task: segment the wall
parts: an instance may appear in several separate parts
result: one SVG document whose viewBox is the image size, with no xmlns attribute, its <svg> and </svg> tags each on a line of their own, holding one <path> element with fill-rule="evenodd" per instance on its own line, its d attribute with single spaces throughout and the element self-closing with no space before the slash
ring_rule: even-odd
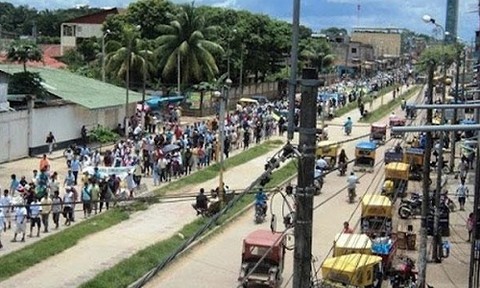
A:
<svg viewBox="0 0 480 288">
<path fill-rule="evenodd" d="M 0 162 L 4 162 L 24 157 L 28 155 L 28 111 L 24 110 L 25 111 L 8 112 L 0 113 L 0 148 Z"/>
<path fill-rule="evenodd" d="M 88 24 L 83 23 L 79 24 L 75 24 L 77 25 L 76 34 L 77 38 L 87 38 L 94 37 L 101 38 L 102 36 L 102 25 L 96 24 Z"/>
<path fill-rule="evenodd" d="M 401 49 L 401 35 L 397 33 L 386 33 L 364 32 L 353 32 L 352 34 L 351 41 L 360 42 L 365 44 L 369 44 L 373 46 L 376 58 L 385 55 L 400 56 Z"/>
</svg>

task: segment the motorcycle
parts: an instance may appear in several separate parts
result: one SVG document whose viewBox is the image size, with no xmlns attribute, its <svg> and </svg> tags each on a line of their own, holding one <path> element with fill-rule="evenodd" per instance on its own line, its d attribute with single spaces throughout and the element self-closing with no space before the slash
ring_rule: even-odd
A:
<svg viewBox="0 0 480 288">
<path fill-rule="evenodd" d="M 398 210 L 399 217 L 402 219 L 407 219 L 412 216 L 416 216 L 421 214 L 422 206 L 422 201 L 420 197 L 416 198 L 415 196 L 415 198 L 407 200 L 405 199 L 401 200 L 401 202 L 400 206 Z"/>
<path fill-rule="evenodd" d="M 319 195 L 323 186 L 324 182 L 324 176 L 325 178 L 323 171 L 320 169 L 315 169 L 314 178 L 315 195 Z"/>
<path fill-rule="evenodd" d="M 348 191 L 348 199 L 350 204 L 354 203 L 356 195 L 356 193 L 355 188 L 349 188 Z"/>
<path fill-rule="evenodd" d="M 410 287 L 416 287 L 416 276 L 417 272 L 415 270 L 415 261 L 408 257 L 401 257 L 400 259 L 404 261 L 398 265 L 392 273 L 391 282 L 391 288 Z"/>
<path fill-rule="evenodd" d="M 259 224 L 264 222 L 265 221 L 266 213 L 265 205 L 260 204 L 256 204 L 255 207 L 255 215 L 254 219 L 256 224 Z"/>
<path fill-rule="evenodd" d="M 352 131 L 352 127 L 350 126 L 346 126 L 344 127 L 345 133 L 348 137 L 350 135 Z"/>
<path fill-rule="evenodd" d="M 347 164 L 348 165 L 345 161 L 345 163 L 341 163 L 337 164 L 340 166 L 338 167 L 340 174 L 338 175 L 342 176 L 345 176 L 347 168 Z"/>
</svg>

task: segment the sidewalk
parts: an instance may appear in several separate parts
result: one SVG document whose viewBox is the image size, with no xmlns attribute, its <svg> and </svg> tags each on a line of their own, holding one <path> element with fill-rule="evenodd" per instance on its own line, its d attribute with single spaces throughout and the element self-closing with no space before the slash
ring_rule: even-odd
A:
<svg viewBox="0 0 480 288">
<path fill-rule="evenodd" d="M 192 201 L 152 205 L 145 211 L 136 212 L 126 221 L 83 239 L 75 246 L 32 267 L 0 283 L 1 288 L 14 286 L 23 287 L 39 287 L 39 283 L 42 283 L 41 287 L 64 287 L 77 286 L 91 279 L 101 271 L 109 268 L 139 251 L 157 242 L 170 237 L 183 226 L 193 221 L 196 217 L 191 205 Z M 226 171 L 224 175 L 224 180 L 231 189 L 242 189 L 247 186 L 259 175 L 263 172 L 266 159 L 272 156 L 276 151 L 274 150 L 261 157 Z M 218 178 L 215 178 L 193 187 L 188 192 L 195 193 L 201 188 L 218 187 Z M 356 108 L 340 118 L 334 120 L 341 121 L 347 117 L 352 117 L 354 123 L 360 119 Z M 372 107 L 376 108 L 380 106 L 381 99 L 377 98 L 373 102 Z M 388 102 L 392 97 L 391 93 L 384 96 L 384 103 Z M 27 239 L 27 243 L 33 243 L 32 239 Z M 48 277 L 44 277 L 45 271 L 48 271 Z"/>
</svg>

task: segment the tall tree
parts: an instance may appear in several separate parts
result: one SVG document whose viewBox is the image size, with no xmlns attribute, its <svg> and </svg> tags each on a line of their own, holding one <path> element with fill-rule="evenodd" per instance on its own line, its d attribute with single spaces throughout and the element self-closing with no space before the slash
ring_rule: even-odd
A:
<svg viewBox="0 0 480 288">
<path fill-rule="evenodd" d="M 181 82 L 185 84 L 190 84 L 194 82 L 199 82 L 203 80 L 210 81 L 218 74 L 219 70 L 215 58 L 212 54 L 220 54 L 224 53 L 223 48 L 218 44 L 208 40 L 209 35 L 217 28 L 213 26 L 206 26 L 204 18 L 196 9 L 193 4 L 187 5 L 182 5 L 180 12 L 176 15 L 175 20 L 171 21 L 169 25 L 159 25 L 159 28 L 163 35 L 157 38 L 158 47 L 155 52 L 159 60 L 159 66 L 162 70 L 162 77 L 172 76 L 176 71 L 179 58 L 181 63 L 180 68 L 182 76 Z"/>
<path fill-rule="evenodd" d="M 7 53 L 7 59 L 12 62 L 22 63 L 25 72 L 27 72 L 26 64 L 28 61 L 39 62 L 43 60 L 43 56 L 41 51 L 36 44 L 30 41 L 20 40 L 13 42 L 10 46 Z"/>
<path fill-rule="evenodd" d="M 176 6 L 170 2 L 165 0 L 140 0 L 130 4 L 126 14 L 126 18 L 128 22 L 134 25 L 139 25 L 142 27 L 141 36 L 150 39 L 154 39 L 161 35 L 158 29 L 158 24 L 169 24 L 171 16 L 178 12 Z"/>
</svg>

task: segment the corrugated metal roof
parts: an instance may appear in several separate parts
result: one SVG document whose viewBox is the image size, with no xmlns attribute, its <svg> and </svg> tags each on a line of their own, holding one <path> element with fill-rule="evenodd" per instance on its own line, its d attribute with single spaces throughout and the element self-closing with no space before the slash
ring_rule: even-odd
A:
<svg viewBox="0 0 480 288">
<path fill-rule="evenodd" d="M 58 97 L 90 109 L 97 109 L 125 105 L 126 99 L 126 90 L 120 87 L 93 79 L 75 74 L 65 70 L 39 67 L 27 67 L 28 72 L 37 72 L 43 80 L 42 84 L 48 92 Z M 20 65 L 9 65 L 1 64 L 0 71 L 9 74 L 13 74 L 19 72 L 23 72 L 23 67 Z M 142 100 L 142 96 L 139 92 L 130 91 L 129 96 L 129 103 L 134 103 Z"/>
</svg>

